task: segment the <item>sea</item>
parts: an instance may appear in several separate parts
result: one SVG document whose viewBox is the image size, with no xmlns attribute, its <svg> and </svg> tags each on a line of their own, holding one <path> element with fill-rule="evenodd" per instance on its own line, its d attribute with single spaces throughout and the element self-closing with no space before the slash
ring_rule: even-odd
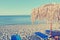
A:
<svg viewBox="0 0 60 40">
<path fill-rule="evenodd" d="M 0 25 L 17 25 L 15 24 L 22 25 L 31 25 L 32 24 L 31 20 L 31 16 L 29 15 L 6 15 L 4 16 L 0 16 Z M 38 24 L 37 20 L 35 23 L 36 24 Z M 42 23 L 44 22 L 39 22 Z"/>
</svg>

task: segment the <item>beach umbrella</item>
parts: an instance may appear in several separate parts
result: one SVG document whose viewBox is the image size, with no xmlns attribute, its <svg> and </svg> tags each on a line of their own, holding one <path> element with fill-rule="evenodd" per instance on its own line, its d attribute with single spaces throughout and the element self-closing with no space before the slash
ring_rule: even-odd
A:
<svg viewBox="0 0 60 40">
<path fill-rule="evenodd" d="M 32 16 L 31 17 L 32 18 L 32 22 L 34 22 L 36 19 L 41 20 L 41 19 L 43 20 L 43 19 L 46 19 L 50 25 L 51 24 L 50 26 L 50 30 L 52 30 L 52 24 L 54 20 L 59 21 L 60 18 L 60 4 L 47 4 L 40 7 L 39 8 L 35 8 L 34 11 L 32 12 Z M 50 32 L 50 36 L 52 32 Z M 37 10 L 38 9 L 38 10 Z"/>
</svg>

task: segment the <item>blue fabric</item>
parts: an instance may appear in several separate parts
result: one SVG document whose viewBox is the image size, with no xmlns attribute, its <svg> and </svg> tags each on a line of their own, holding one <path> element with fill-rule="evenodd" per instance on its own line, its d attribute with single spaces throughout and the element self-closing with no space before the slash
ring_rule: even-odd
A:
<svg viewBox="0 0 60 40">
<path fill-rule="evenodd" d="M 51 37 L 58 36 L 60 36 L 60 31 L 51 31 L 52 32 L 51 36 L 52 35 Z M 46 34 L 50 34 L 50 31 L 51 30 L 46 30 Z"/>
<path fill-rule="evenodd" d="M 46 35 L 47 34 L 50 34 L 50 30 L 45 30 Z"/>
<path fill-rule="evenodd" d="M 48 37 L 48 36 L 40 32 L 35 32 L 36 35 L 44 39 L 47 39 Z"/>
<path fill-rule="evenodd" d="M 21 40 L 21 37 L 18 35 L 12 35 L 11 38 L 11 40 Z"/>
</svg>

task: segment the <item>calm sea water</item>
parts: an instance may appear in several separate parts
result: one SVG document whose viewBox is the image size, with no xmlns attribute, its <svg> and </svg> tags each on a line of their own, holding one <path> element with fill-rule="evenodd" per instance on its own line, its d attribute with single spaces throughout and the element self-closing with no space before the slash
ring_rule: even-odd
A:
<svg viewBox="0 0 60 40">
<path fill-rule="evenodd" d="M 32 24 L 31 20 L 31 16 L 29 15 L 19 15 L 21 16 L 15 15 L 17 16 L 0 16 L 0 25 L 5 24 L 9 25 L 10 24 L 21 24 L 19 25 L 30 24 L 28 25 Z M 34 23 L 37 24 L 37 23 L 38 22 Z M 40 21 L 40 23 L 41 23 L 41 22 Z"/>
</svg>

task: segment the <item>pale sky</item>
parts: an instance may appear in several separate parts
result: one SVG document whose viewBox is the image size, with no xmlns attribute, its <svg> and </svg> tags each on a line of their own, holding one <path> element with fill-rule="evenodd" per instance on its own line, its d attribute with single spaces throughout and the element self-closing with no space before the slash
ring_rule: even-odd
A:
<svg viewBox="0 0 60 40">
<path fill-rule="evenodd" d="M 30 15 L 31 14 L 31 10 L 34 8 L 38 7 L 44 4 L 53 3 L 60 3 L 60 0 L 0 0 L 0 15 Z"/>
</svg>

